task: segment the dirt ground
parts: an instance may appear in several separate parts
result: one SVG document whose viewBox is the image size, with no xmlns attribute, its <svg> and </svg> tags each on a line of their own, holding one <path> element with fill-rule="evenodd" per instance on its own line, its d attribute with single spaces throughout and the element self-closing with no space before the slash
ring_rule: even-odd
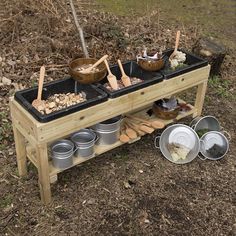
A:
<svg viewBox="0 0 236 236">
<path fill-rule="evenodd" d="M 235 119 L 236 115 L 235 82 L 235 57 L 233 43 L 227 46 L 227 54 L 220 75 L 210 79 L 203 111 L 203 115 L 214 115 L 231 135 L 230 149 L 227 155 L 219 161 L 203 161 L 197 158 L 191 163 L 184 165 L 176 165 L 166 160 L 154 146 L 153 141 L 160 131 L 146 136 L 135 144 L 124 145 L 85 163 L 59 174 L 57 183 L 52 185 L 53 201 L 49 206 L 43 206 L 40 201 L 37 179 L 37 171 L 32 164 L 28 164 L 29 174 L 24 178 L 19 178 L 17 170 L 14 143 L 8 105 L 9 99 L 17 90 L 33 86 L 37 83 L 39 69 L 42 64 L 47 65 L 46 81 L 64 78 L 68 74 L 66 66 L 71 59 L 82 55 L 79 38 L 65 1 L 44 0 L 40 1 L 1 0 L 0 5 L 0 75 L 2 82 L 0 86 L 0 114 L 1 118 L 0 131 L 0 235 L 141 235 L 236 235 L 236 162 Z M 153 20 L 147 20 L 146 16 L 122 17 L 96 10 L 96 4 L 91 0 L 90 5 L 79 2 L 77 9 L 79 18 L 83 25 L 90 55 L 97 58 L 108 52 L 111 62 L 115 62 L 118 57 L 124 60 L 133 58 L 144 44 L 152 50 L 163 44 L 166 48 L 173 47 L 177 25 L 168 23 L 158 16 L 158 12 L 152 12 Z M 190 50 L 200 35 L 199 25 L 189 24 L 180 29 L 185 31 L 181 38 L 181 46 Z M 3 77 L 11 80 L 8 85 L 3 81 Z M 191 118 L 180 121 L 189 124 Z M 191 91 L 187 97 L 192 100 Z M 231 31 L 226 27 L 227 36 Z M 87 8 L 93 5 L 93 10 Z M 223 16 L 224 12 L 218 16 Z"/>
</svg>

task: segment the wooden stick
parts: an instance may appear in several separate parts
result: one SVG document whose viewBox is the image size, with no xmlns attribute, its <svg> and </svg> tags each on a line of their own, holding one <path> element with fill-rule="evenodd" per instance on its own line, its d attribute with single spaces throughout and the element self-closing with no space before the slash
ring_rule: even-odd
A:
<svg viewBox="0 0 236 236">
<path fill-rule="evenodd" d="M 73 0 L 69 0 L 72 11 L 73 19 L 74 17 L 75 24 L 79 33 L 80 38 L 82 46 L 82 48 L 85 58 L 89 58 L 89 56 L 85 41 L 83 31 L 78 21 L 77 15 L 75 9 L 73 2 Z"/>
</svg>

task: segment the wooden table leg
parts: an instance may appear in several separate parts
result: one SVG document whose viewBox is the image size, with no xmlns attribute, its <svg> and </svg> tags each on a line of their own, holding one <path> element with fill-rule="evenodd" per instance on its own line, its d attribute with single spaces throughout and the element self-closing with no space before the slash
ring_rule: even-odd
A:
<svg viewBox="0 0 236 236">
<path fill-rule="evenodd" d="M 26 150 L 26 146 L 25 139 L 24 137 L 14 125 L 13 123 L 13 130 L 15 143 L 16 153 L 17 163 L 19 175 L 20 176 L 22 177 L 27 175 L 27 163 Z"/>
<path fill-rule="evenodd" d="M 198 85 L 196 97 L 195 104 L 196 111 L 193 115 L 193 117 L 199 116 L 201 115 L 204 102 L 207 86 L 207 81 L 204 82 Z"/>
<path fill-rule="evenodd" d="M 49 204 L 51 201 L 51 191 L 50 184 L 49 167 L 48 156 L 47 145 L 45 144 L 41 144 L 36 146 L 36 152 L 38 164 L 39 185 L 40 189 L 41 201 L 45 204 Z"/>
</svg>

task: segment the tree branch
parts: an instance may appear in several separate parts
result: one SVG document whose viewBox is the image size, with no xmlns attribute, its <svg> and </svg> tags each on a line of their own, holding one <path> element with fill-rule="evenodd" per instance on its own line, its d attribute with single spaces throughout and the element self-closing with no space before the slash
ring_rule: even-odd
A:
<svg viewBox="0 0 236 236">
<path fill-rule="evenodd" d="M 83 31 L 78 21 L 77 15 L 75 9 L 73 2 L 73 0 L 69 0 L 71 9 L 72 10 L 72 14 L 75 22 L 76 27 L 79 33 L 80 38 L 82 46 L 82 49 L 85 57 L 88 58 L 89 56 L 85 41 Z"/>
</svg>

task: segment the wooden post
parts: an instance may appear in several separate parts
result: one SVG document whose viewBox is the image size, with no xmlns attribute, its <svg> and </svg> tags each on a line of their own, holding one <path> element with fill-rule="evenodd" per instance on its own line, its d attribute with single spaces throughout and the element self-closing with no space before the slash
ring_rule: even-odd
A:
<svg viewBox="0 0 236 236">
<path fill-rule="evenodd" d="M 40 189 L 41 201 L 45 204 L 49 204 L 51 201 L 51 192 L 50 185 L 49 166 L 48 155 L 47 148 L 47 144 L 40 144 L 36 146 L 36 153 L 38 164 L 38 172 L 39 178 L 38 180 Z"/>
<path fill-rule="evenodd" d="M 24 137 L 14 125 L 13 123 L 13 130 L 15 143 L 16 153 L 17 163 L 19 175 L 20 176 L 22 177 L 27 175 L 27 166 L 26 149 L 25 139 Z"/>
<path fill-rule="evenodd" d="M 204 82 L 198 85 L 197 90 L 196 98 L 194 107 L 196 108 L 196 112 L 193 114 L 193 118 L 197 116 L 200 116 L 201 115 L 204 102 L 207 86 L 207 81 L 204 81 Z"/>
</svg>

